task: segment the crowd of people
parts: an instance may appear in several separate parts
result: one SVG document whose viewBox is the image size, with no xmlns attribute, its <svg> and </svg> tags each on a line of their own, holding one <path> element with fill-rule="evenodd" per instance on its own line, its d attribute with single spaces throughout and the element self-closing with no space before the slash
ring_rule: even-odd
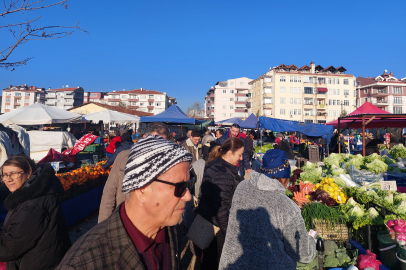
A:
<svg viewBox="0 0 406 270">
<path fill-rule="evenodd" d="M 5 205 L 9 211 L 0 235 L 0 261 L 7 262 L 7 269 L 180 269 L 181 247 L 181 228 L 192 231 L 204 223 L 216 231 L 216 235 L 200 233 L 190 237 L 190 246 L 194 256 L 194 269 L 296 269 L 296 262 L 309 263 L 315 255 L 315 241 L 307 232 L 298 206 L 284 195 L 290 174 L 290 165 L 285 151 L 278 149 L 267 150 L 259 172 L 251 171 L 250 159 L 252 155 L 254 132 L 242 133 L 238 125 L 234 125 L 227 131 L 217 130 L 215 135 L 208 131 L 205 135 L 193 129 L 184 140 L 178 143 L 170 141 L 173 136 L 164 123 L 154 123 L 147 126 L 145 134 L 134 144 L 131 139 L 132 130 L 121 134 L 109 161 L 112 168 L 104 189 L 99 212 L 98 224 L 71 246 L 66 225 L 58 196 L 63 189 L 51 166 L 47 165 L 38 168 L 29 157 L 22 155 L 11 157 L 2 167 L 1 180 L 11 192 L 5 201 Z M 207 242 L 207 246 L 199 245 L 201 239 Z M 293 139 L 292 144 L 298 143 Z"/>
</svg>

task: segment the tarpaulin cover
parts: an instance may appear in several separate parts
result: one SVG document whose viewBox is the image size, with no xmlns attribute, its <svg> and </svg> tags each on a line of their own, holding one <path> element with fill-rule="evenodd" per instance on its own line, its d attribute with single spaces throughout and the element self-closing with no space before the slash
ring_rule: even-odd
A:
<svg viewBox="0 0 406 270">
<path fill-rule="evenodd" d="M 318 92 L 328 92 L 328 89 L 327 88 L 319 87 L 317 88 Z"/>
<path fill-rule="evenodd" d="M 215 123 L 217 124 L 226 125 L 239 124 L 239 125 L 244 121 L 239 118 L 235 117 L 233 118 L 232 118 L 220 121 L 216 121 Z"/>
<path fill-rule="evenodd" d="M 317 137 L 321 137 L 327 139 L 331 138 L 333 134 L 334 128 L 335 127 L 322 124 L 302 123 L 296 121 L 292 121 L 272 118 L 260 116 L 259 122 L 260 124 L 260 128 L 264 128 L 272 131 L 279 132 L 299 132 L 304 134 L 308 136 Z"/>
<path fill-rule="evenodd" d="M 251 114 L 247 119 L 240 124 L 240 127 L 243 128 L 257 128 L 258 120 L 258 118 L 253 114 Z"/>
<path fill-rule="evenodd" d="M 139 122 L 161 122 L 168 123 L 187 124 L 195 124 L 195 119 L 193 118 L 188 117 L 178 106 L 174 105 L 173 105 L 163 112 L 156 115 L 150 116 L 141 117 Z"/>
<path fill-rule="evenodd" d="M 96 112 L 85 115 L 83 115 L 83 120 L 86 120 L 91 121 L 94 123 L 99 123 L 97 122 L 102 121 L 105 123 L 109 122 L 120 123 L 138 123 L 140 118 L 139 116 L 131 115 L 111 110 L 104 110 L 102 111 Z"/>
<path fill-rule="evenodd" d="M 70 163 L 74 163 L 75 159 L 76 158 L 72 155 L 65 155 L 51 148 L 46 156 L 38 162 L 38 164 L 39 166 L 43 164 L 48 162 L 65 161 Z"/>
</svg>

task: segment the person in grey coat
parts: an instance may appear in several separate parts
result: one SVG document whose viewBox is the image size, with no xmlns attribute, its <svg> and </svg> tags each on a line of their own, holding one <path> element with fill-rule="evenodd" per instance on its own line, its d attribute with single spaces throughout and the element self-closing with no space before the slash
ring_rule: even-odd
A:
<svg viewBox="0 0 406 270">
<path fill-rule="evenodd" d="M 263 158 L 263 166 L 259 168 L 262 173 L 251 171 L 250 179 L 242 181 L 238 186 L 233 197 L 228 224 L 227 233 L 221 256 L 219 270 L 248 269 L 274 269 L 295 270 L 297 262 L 306 263 L 311 262 L 315 255 L 315 241 L 307 232 L 299 207 L 285 195 L 285 189 L 288 183 L 290 175 L 290 166 L 285 152 L 277 149 L 267 150 Z"/>
</svg>

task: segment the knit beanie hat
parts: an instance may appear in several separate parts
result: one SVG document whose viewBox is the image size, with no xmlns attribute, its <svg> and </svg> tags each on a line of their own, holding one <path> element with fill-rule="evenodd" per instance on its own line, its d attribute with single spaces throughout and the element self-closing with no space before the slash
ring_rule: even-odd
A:
<svg viewBox="0 0 406 270">
<path fill-rule="evenodd" d="M 185 148 L 166 139 L 158 135 L 141 138 L 139 141 L 132 146 L 125 168 L 125 175 L 123 180 L 122 191 L 124 194 L 143 187 L 148 184 L 157 177 L 165 172 L 177 164 L 183 162 L 192 162 L 193 157 Z"/>
<path fill-rule="evenodd" d="M 263 164 L 260 168 L 260 172 L 261 172 L 271 178 L 273 176 L 281 178 L 290 178 L 291 171 L 290 164 L 287 157 L 286 152 L 278 149 L 270 149 L 264 155 L 262 160 Z"/>
</svg>

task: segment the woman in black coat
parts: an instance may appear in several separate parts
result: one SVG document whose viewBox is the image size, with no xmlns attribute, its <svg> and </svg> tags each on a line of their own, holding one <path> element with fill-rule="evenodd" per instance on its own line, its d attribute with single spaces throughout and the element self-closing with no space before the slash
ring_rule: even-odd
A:
<svg viewBox="0 0 406 270">
<path fill-rule="evenodd" d="M 70 240 L 61 206 L 58 200 L 58 193 L 63 192 L 63 188 L 51 165 L 47 164 L 35 171 L 35 163 L 28 157 L 24 155 L 17 155 L 10 158 L 3 164 L 1 172 L 1 180 L 7 187 L 11 193 L 4 201 L 4 206 L 8 209 L 8 213 L 4 223 L 4 227 L 0 232 L 0 261 L 7 262 L 6 269 L 34 270 L 53 269 L 57 266 L 71 245 Z"/>
<path fill-rule="evenodd" d="M 214 149 L 210 154 L 208 162 L 205 168 L 202 182 L 198 208 L 197 211 L 201 216 L 216 226 L 220 228 L 220 230 L 207 249 L 203 250 L 203 259 L 201 269 L 218 269 L 218 264 L 224 242 L 224 238 L 227 230 L 229 213 L 234 192 L 238 184 L 243 180 L 238 174 L 238 164 L 242 157 L 244 150 L 244 142 L 240 139 L 232 137 L 226 140 L 224 144 Z"/>
</svg>

